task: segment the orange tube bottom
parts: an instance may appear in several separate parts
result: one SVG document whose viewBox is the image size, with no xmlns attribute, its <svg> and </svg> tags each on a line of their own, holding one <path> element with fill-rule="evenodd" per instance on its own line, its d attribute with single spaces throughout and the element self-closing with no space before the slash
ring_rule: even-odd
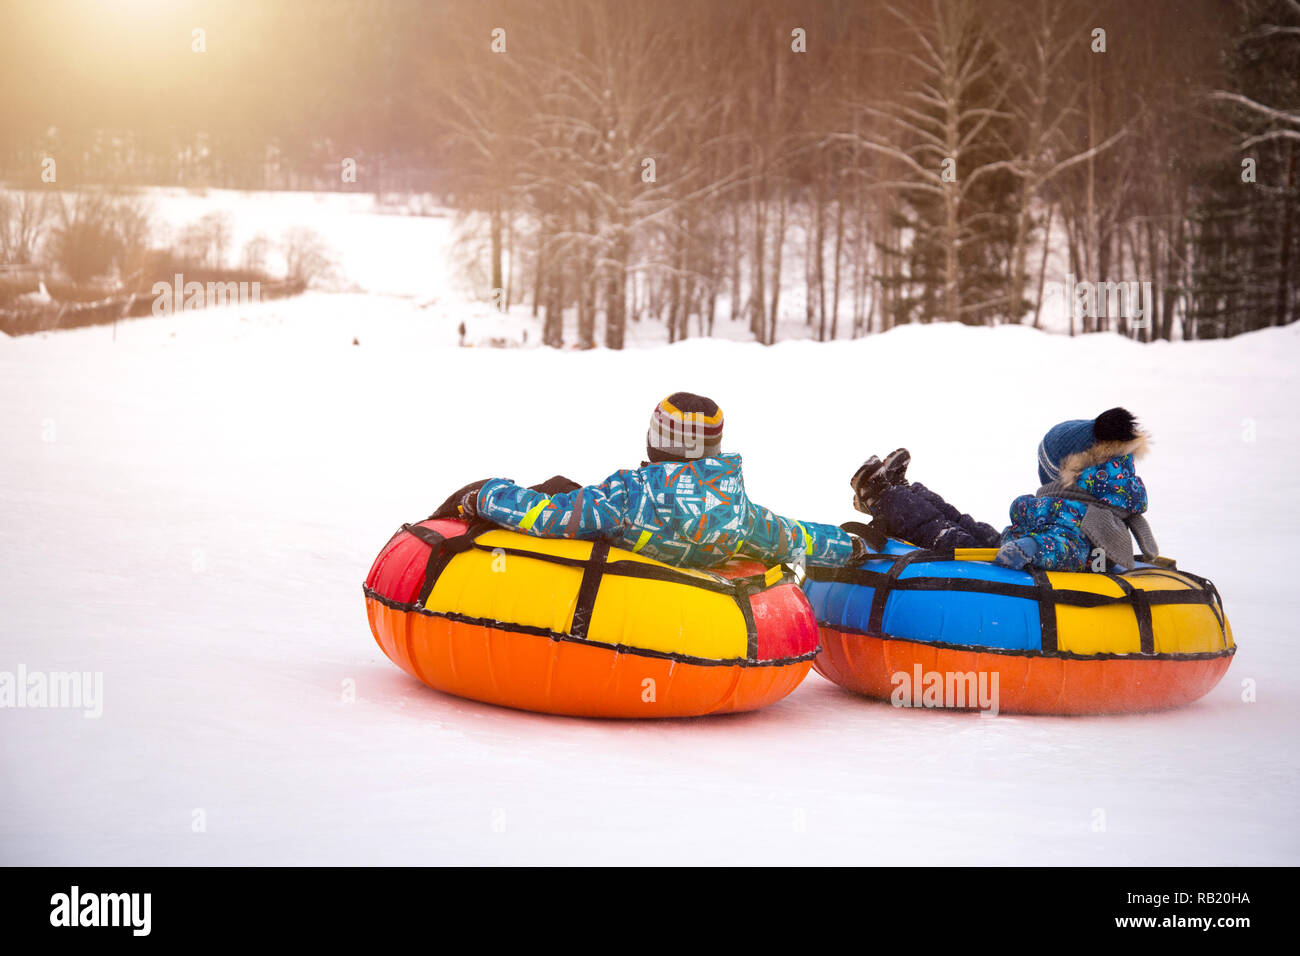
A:
<svg viewBox="0 0 1300 956">
<path fill-rule="evenodd" d="M 489 703 L 536 712 L 585 717 L 640 718 L 686 717 L 757 710 L 784 698 L 800 684 L 813 664 L 810 660 L 759 666 L 693 664 L 479 625 L 392 608 L 368 596 L 367 613 L 373 635 L 384 653 L 405 671 L 436 690 Z"/>
<path fill-rule="evenodd" d="M 939 647 L 920 642 L 881 638 L 820 627 L 822 648 L 813 665 L 819 674 L 838 685 L 873 698 L 889 700 L 895 689 L 893 675 L 903 673 L 912 678 L 918 664 L 923 673 L 988 673 L 989 687 L 996 672 L 999 713 L 1077 715 L 1152 711 L 1182 706 L 1202 697 L 1218 684 L 1231 663 L 1231 655 L 1202 659 L 1103 659 L 1093 660 L 992 653 Z"/>
</svg>

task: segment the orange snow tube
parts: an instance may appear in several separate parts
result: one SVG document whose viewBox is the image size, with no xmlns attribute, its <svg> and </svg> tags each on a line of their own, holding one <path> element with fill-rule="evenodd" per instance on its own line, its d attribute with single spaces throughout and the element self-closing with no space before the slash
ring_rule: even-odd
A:
<svg viewBox="0 0 1300 956">
<path fill-rule="evenodd" d="M 731 562 L 717 573 L 673 567 L 600 542 L 537 538 L 479 523 L 469 525 L 459 520 L 428 520 L 401 528 L 375 559 L 364 589 L 369 625 L 379 646 L 394 663 L 432 688 L 467 698 L 530 711 L 588 717 L 681 717 L 755 710 L 785 698 L 805 678 L 819 649 L 817 626 L 808 602 L 785 567 L 766 569 L 753 562 Z"/>
<path fill-rule="evenodd" d="M 1193 703 L 1215 688 L 1227 670 L 1237 648 L 1216 587 L 1209 580 L 1165 564 L 1143 565 L 1125 574 L 1019 571 L 993 565 L 994 549 L 924 551 L 891 539 L 884 551 L 872 555 L 860 568 L 810 569 L 804 587 L 820 624 L 823 650 L 813 666 L 822 676 L 850 690 L 902 706 L 984 708 L 1010 713 L 1079 715 L 1159 710 Z"/>
</svg>

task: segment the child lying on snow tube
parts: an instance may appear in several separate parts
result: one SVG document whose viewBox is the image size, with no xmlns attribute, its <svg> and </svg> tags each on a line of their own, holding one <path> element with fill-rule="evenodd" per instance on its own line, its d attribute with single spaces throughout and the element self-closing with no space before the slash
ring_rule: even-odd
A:
<svg viewBox="0 0 1300 956">
<path fill-rule="evenodd" d="M 600 539 L 666 563 L 688 567 L 715 567 L 738 555 L 771 564 L 796 562 L 802 557 L 809 566 L 860 565 L 868 551 L 861 537 L 834 526 L 785 518 L 747 499 L 739 455 L 721 453 L 723 413 L 712 399 L 678 391 L 655 407 L 647 436 L 647 461 L 640 468 L 619 470 L 600 483 L 582 487 L 558 477 L 537 488 L 524 488 L 507 479 L 494 478 L 476 482 L 456 492 L 434 515 L 476 517 L 538 537 Z"/>
<path fill-rule="evenodd" d="M 999 547 L 994 563 L 1019 570 L 1027 566 L 1054 571 L 1131 570 L 1137 560 L 1154 561 L 1159 549 L 1143 514 L 1148 508 L 1147 492 L 1133 462 L 1147 451 L 1148 437 L 1128 410 L 1114 407 L 1092 420 L 1066 421 L 1051 428 L 1038 447 L 1038 468 L 1041 486 L 1035 494 L 1017 497 L 1010 508 L 1011 525 L 1001 533 L 959 511 L 924 486 L 904 478 L 910 455 L 905 448 L 896 450 L 883 461 L 873 456 L 853 475 L 854 507 L 874 517 L 870 529 L 927 549 Z M 1130 535 L 1137 540 L 1141 554 L 1134 556 Z"/>
</svg>

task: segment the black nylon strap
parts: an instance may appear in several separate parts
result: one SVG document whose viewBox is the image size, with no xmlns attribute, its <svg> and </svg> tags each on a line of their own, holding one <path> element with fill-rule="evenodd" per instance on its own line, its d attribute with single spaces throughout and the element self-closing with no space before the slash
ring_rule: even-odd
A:
<svg viewBox="0 0 1300 956">
<path fill-rule="evenodd" d="M 842 523 L 839 527 L 846 532 L 857 535 L 862 538 L 868 546 L 876 550 L 880 550 L 887 546 L 888 540 L 887 535 L 879 529 L 874 527 L 874 522 L 870 524 L 865 524 L 861 522 L 851 521 Z"/>
<path fill-rule="evenodd" d="M 602 576 L 610 574 L 691 586 L 730 596 L 741 610 L 746 630 L 747 661 L 758 663 L 757 633 L 751 595 L 790 580 L 790 575 L 784 567 L 778 579 L 769 584 L 765 573 L 730 579 L 717 576 L 699 577 L 670 568 L 633 561 L 608 562 L 611 544 L 603 540 L 594 541 L 589 558 L 571 558 L 540 553 L 518 548 L 491 547 L 474 540 L 480 535 L 497 527 L 490 522 L 478 520 L 471 523 L 461 535 L 447 537 L 434 529 L 405 523 L 397 533 L 408 532 L 431 547 L 416 607 L 426 609 L 428 598 L 438 578 L 453 557 L 472 549 L 536 559 L 569 567 L 582 567 L 583 574 L 575 604 L 573 619 L 568 637 L 586 641 Z"/>
<path fill-rule="evenodd" d="M 433 529 L 410 523 L 401 525 L 399 532 L 407 532 L 432 547 L 439 547 L 447 538 Z"/>
<path fill-rule="evenodd" d="M 569 634 L 552 631 L 546 628 L 498 621 L 451 612 L 432 611 L 419 605 L 394 601 L 367 587 L 362 588 L 366 597 L 395 610 L 446 620 L 456 621 L 505 632 L 545 637 L 557 642 L 577 642 L 578 639 Z M 768 660 L 749 660 L 743 657 L 729 658 L 703 658 L 677 652 L 658 651 L 631 645 L 587 640 L 583 644 L 614 650 L 620 653 L 703 666 L 736 667 L 778 667 L 799 662 L 810 661 L 818 655 L 819 649 L 795 657 L 775 658 Z"/>
<path fill-rule="evenodd" d="M 1185 584 L 1190 582 L 1204 592 L 1204 596 L 1196 595 L 1200 599 L 1183 601 L 1173 599 L 1172 595 L 1190 595 L 1196 593 L 1187 591 L 1164 591 L 1148 592 L 1148 603 L 1152 605 L 1190 603 L 1207 603 L 1215 616 L 1221 631 L 1226 636 L 1226 625 L 1221 597 L 1214 583 L 1207 578 L 1180 569 L 1159 567 L 1155 568 L 1139 569 L 1129 574 L 1143 576 L 1154 575 L 1165 578 L 1171 578 Z"/>
<path fill-rule="evenodd" d="M 1133 609 L 1139 634 L 1140 654 L 1151 655 L 1155 654 L 1153 627 L 1151 607 L 1153 595 L 1142 589 L 1136 588 L 1119 574 L 1107 573 L 1106 577 L 1113 581 L 1124 593 L 1126 599 Z"/>
<path fill-rule="evenodd" d="M 472 549 L 533 559 L 583 570 L 569 635 L 573 639 L 586 640 L 602 576 L 610 574 L 689 586 L 729 596 L 741 610 L 746 630 L 747 660 L 758 664 L 756 623 L 750 598 L 752 594 L 790 580 L 791 574 L 783 566 L 781 575 L 769 584 L 765 573 L 730 579 L 715 575 L 697 576 L 668 567 L 627 560 L 608 562 L 611 544 L 604 540 L 594 541 L 589 558 L 571 558 L 535 552 L 520 548 L 492 547 L 475 541 L 484 532 L 498 528 L 492 523 L 479 518 L 470 523 L 462 534 L 448 537 L 433 529 L 416 524 L 403 524 L 395 536 L 406 531 L 430 547 L 416 608 L 426 610 L 429 597 L 439 577 L 453 558 Z"/>
<path fill-rule="evenodd" d="M 904 569 L 923 555 L 934 554 L 935 552 L 914 551 L 897 557 L 881 581 L 876 585 L 869 620 L 868 629 L 873 633 L 880 632 L 889 592 L 897 586 L 899 577 Z"/>
<path fill-rule="evenodd" d="M 735 579 L 727 579 L 716 576 L 699 577 L 667 567 L 626 560 L 607 563 L 604 568 L 604 573 L 687 585 L 726 594 L 735 594 Z M 543 561 L 564 566 L 586 568 L 587 559 L 566 557 L 541 553 L 524 549 L 498 546 L 492 547 L 477 542 L 474 546 L 479 549 Z"/>
<path fill-rule="evenodd" d="M 582 492 L 578 491 L 576 497 L 572 503 L 570 517 L 567 523 L 566 528 L 570 536 L 576 537 L 581 525 L 582 513 Z"/>
<path fill-rule="evenodd" d="M 1040 650 L 1049 653 L 1058 651 L 1058 626 L 1056 604 L 1052 587 L 1045 571 L 1035 568 L 1029 568 L 1034 579 L 1039 610 L 1040 630 Z"/>
<path fill-rule="evenodd" d="M 742 614 L 746 630 L 746 660 L 754 661 L 758 660 L 757 630 L 751 599 L 751 594 L 764 588 L 761 577 L 756 581 L 752 578 L 736 579 L 736 600 Z"/>
<path fill-rule="evenodd" d="M 1143 655 L 1155 655 L 1155 650 L 1151 598 L 1150 593 L 1143 589 L 1135 589 L 1132 596 L 1134 610 L 1138 626 L 1140 641 L 1140 650 Z"/>
<path fill-rule="evenodd" d="M 936 591 L 957 591 L 994 594 L 1036 600 L 1039 592 L 1035 586 L 977 579 L 961 579 L 931 576 L 919 576 L 898 580 L 893 575 L 894 568 L 887 572 L 858 569 L 829 569 L 830 573 L 809 574 L 813 580 L 852 584 L 870 587 L 888 586 L 891 590 Z M 1058 592 L 1056 593 L 1082 594 L 1087 592 Z"/>
<path fill-rule="evenodd" d="M 1190 589 L 1149 591 L 1134 587 L 1125 577 L 1113 572 L 1103 573 L 1123 592 L 1119 596 L 1052 588 L 1045 571 L 1026 567 L 1036 581 L 1033 586 L 983 580 L 922 576 L 899 579 L 902 569 L 911 563 L 955 560 L 953 552 L 918 551 L 900 555 L 876 554 L 869 556 L 869 562 L 890 562 L 889 572 L 862 568 L 809 568 L 808 578 L 815 581 L 853 584 L 875 588 L 867 632 L 880 633 L 888 592 L 893 591 L 943 591 L 996 594 L 1035 601 L 1040 607 L 1040 633 L 1044 651 L 1057 649 L 1057 605 L 1086 608 L 1120 605 L 1133 608 L 1140 639 L 1140 652 L 1145 655 L 1155 654 L 1152 607 L 1170 605 L 1204 605 L 1210 608 L 1226 641 L 1226 625 L 1218 591 L 1209 580 L 1181 570 L 1173 571 L 1160 568 L 1145 568 L 1126 573 L 1142 575 L 1153 574 L 1178 580 Z"/>
<path fill-rule="evenodd" d="M 615 575 L 689 586 L 729 596 L 739 607 L 746 627 L 747 659 L 757 662 L 757 631 L 751 598 L 753 594 L 792 580 L 792 575 L 784 565 L 778 579 L 769 583 L 765 573 L 730 579 L 715 575 L 701 577 L 669 567 L 628 560 L 608 562 L 611 545 L 606 541 L 596 541 L 589 559 L 573 558 L 535 552 L 520 548 L 494 547 L 474 541 L 468 547 L 538 560 L 569 567 L 582 568 L 584 572 L 576 603 L 571 633 L 573 637 L 585 638 L 590 625 L 590 621 L 601 578 L 606 575 Z M 487 525 L 481 530 L 490 530 L 495 526 Z"/>
<path fill-rule="evenodd" d="M 1135 655 L 1130 652 L 1107 652 L 1085 653 L 1059 650 L 1055 652 L 1048 652 L 962 643 L 947 641 L 915 638 L 893 634 L 872 634 L 862 629 L 837 624 L 826 628 L 842 635 L 855 635 L 933 648 L 949 649 L 986 654 L 1019 657 L 1029 656 L 1070 660 L 1133 660 Z M 1167 652 L 1154 654 L 1150 659 L 1163 660 L 1210 660 L 1233 656 L 1237 649 L 1235 645 L 1229 645 L 1217 651 L 1201 652 Z"/>
<path fill-rule="evenodd" d="M 421 606 L 425 605 L 435 582 L 445 564 L 442 560 L 442 551 L 447 537 L 436 531 L 416 525 L 404 525 L 403 529 L 430 546 L 430 552 L 427 559 L 417 603 Z"/>
<path fill-rule="evenodd" d="M 420 525 L 403 524 L 402 529 L 430 546 L 430 553 L 427 560 L 418 600 L 420 607 L 425 605 L 438 578 L 453 557 L 474 547 L 474 539 L 490 526 L 485 522 L 472 522 L 462 534 L 449 538 L 434 530 Z"/>
<path fill-rule="evenodd" d="M 607 541 L 598 541 L 593 545 L 590 557 L 586 563 L 578 593 L 570 633 L 573 637 L 586 639 L 602 575 L 608 566 L 607 561 L 610 547 Z"/>
</svg>

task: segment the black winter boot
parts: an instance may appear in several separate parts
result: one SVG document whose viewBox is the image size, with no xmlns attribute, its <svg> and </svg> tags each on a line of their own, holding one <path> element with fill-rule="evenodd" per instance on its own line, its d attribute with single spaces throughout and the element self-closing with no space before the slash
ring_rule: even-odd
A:
<svg viewBox="0 0 1300 956">
<path fill-rule="evenodd" d="M 855 509 L 868 514 L 882 495 L 891 487 L 906 484 L 905 474 L 910 460 L 910 452 L 905 448 L 900 448 L 891 453 L 882 461 L 877 456 L 871 456 L 855 473 L 850 482 L 855 494 L 854 503 Z"/>
</svg>

